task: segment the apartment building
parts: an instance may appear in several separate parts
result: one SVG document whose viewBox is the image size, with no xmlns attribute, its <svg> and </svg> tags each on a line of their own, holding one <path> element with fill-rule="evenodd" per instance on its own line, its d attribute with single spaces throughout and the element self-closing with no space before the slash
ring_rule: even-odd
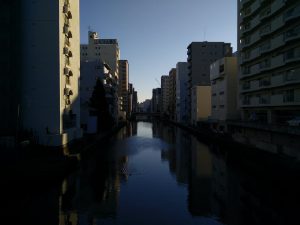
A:
<svg viewBox="0 0 300 225">
<path fill-rule="evenodd" d="M 218 60 L 211 64 L 210 69 L 211 91 L 211 104 L 212 108 L 211 115 L 211 119 L 216 122 L 216 128 L 222 128 L 223 131 L 226 127 L 225 121 L 238 119 L 239 115 L 238 107 L 237 102 L 238 86 L 237 71 L 238 67 L 237 62 L 237 57 L 225 57 Z"/>
<path fill-rule="evenodd" d="M 118 67 L 119 54 L 120 56 L 119 50 L 118 43 L 116 39 L 100 39 L 97 32 L 89 31 L 88 34 L 88 44 L 81 44 L 80 51 L 80 56 L 82 64 L 86 63 L 92 65 L 88 63 L 93 61 L 100 62 L 104 65 L 106 65 L 109 69 L 110 78 L 114 85 L 110 85 L 110 83 L 106 84 L 107 97 L 107 101 L 109 102 L 111 114 L 116 121 L 119 116 L 121 116 L 121 99 L 118 95 L 119 85 L 118 86 L 119 81 L 118 74 Z M 89 76 L 89 74 L 84 74 L 85 78 Z M 105 69 L 101 65 L 101 70 Z"/>
<path fill-rule="evenodd" d="M 152 90 L 152 103 L 151 101 L 152 108 L 152 112 L 155 113 L 159 113 L 161 109 L 161 88 L 156 88 Z"/>
<path fill-rule="evenodd" d="M 121 111 L 127 112 L 125 113 L 129 115 L 128 102 L 128 93 L 129 71 L 129 65 L 128 60 L 119 60 L 119 83 L 118 96 L 121 97 L 122 97 L 122 106 Z"/>
<path fill-rule="evenodd" d="M 97 79 L 102 82 L 104 90 L 103 96 L 107 104 L 108 109 L 109 113 L 114 121 L 117 121 L 118 113 L 116 110 L 117 106 L 116 107 L 117 101 L 115 100 L 117 97 L 116 88 L 116 81 L 111 73 L 111 70 L 108 64 L 104 64 L 99 58 L 99 60 L 85 61 L 81 61 L 81 68 L 80 91 L 80 114 L 80 122 L 84 132 L 91 133 L 96 133 L 98 130 L 98 119 L 94 112 L 95 110 L 90 105 L 92 95 L 96 86 Z M 105 104 L 103 102 L 99 103 L 104 106 Z M 103 98 L 98 100 L 103 101 Z"/>
<path fill-rule="evenodd" d="M 12 140 L 12 145 L 14 142 L 14 138 L 18 133 L 20 126 L 19 108 L 20 106 L 20 80 L 21 76 L 20 65 L 20 61 L 16 59 L 16 55 L 19 55 L 21 39 L 21 36 L 17 34 L 20 29 L 21 22 L 20 17 L 21 7 L 18 0 L 12 0 L 1 3 L 0 14 L 1 19 L 0 22 L 1 27 L 0 64 L 1 68 L 0 85 L 1 94 L 0 95 L 1 108 L 0 113 L 0 146 L 2 138 L 4 145 L 4 139 L 8 138 Z"/>
<path fill-rule="evenodd" d="M 68 0 L 54 1 L 50 0 L 40 1 L 28 1 L 22 5 L 21 11 L 22 47 L 20 56 L 21 62 L 21 98 L 20 113 L 22 124 L 22 129 L 31 134 L 37 143 L 49 146 L 61 146 L 81 136 L 80 121 L 80 100 L 78 91 L 80 75 L 80 46 L 79 17 L 79 0 Z"/>
<path fill-rule="evenodd" d="M 273 124 L 286 124 L 287 120 L 300 115 L 300 44 L 299 40 L 300 36 L 300 2 L 296 0 L 273 0 L 269 1 L 253 0 L 237 0 L 239 13 L 238 20 L 238 50 L 240 54 L 239 69 L 239 80 L 240 88 L 239 92 L 240 104 L 243 120 L 247 120 Z"/>
<path fill-rule="evenodd" d="M 162 99 L 161 106 L 161 113 L 167 115 L 169 115 L 169 107 L 170 99 L 169 95 L 170 83 L 169 79 L 170 80 L 168 75 L 164 75 L 162 76 L 161 77 L 161 101 Z"/>
<path fill-rule="evenodd" d="M 192 87 L 197 86 L 205 86 L 210 85 L 210 64 L 219 59 L 225 56 L 232 56 L 232 48 L 230 43 L 218 42 L 210 42 L 204 41 L 206 42 L 193 42 L 187 47 L 188 51 L 187 50 L 188 59 L 187 57 L 188 65 L 188 71 L 189 69 L 188 77 L 189 75 L 187 88 L 188 96 L 188 107 L 189 116 L 188 114 L 189 120 L 191 117 L 191 103 L 192 105 L 191 98 L 191 91 Z"/>
<path fill-rule="evenodd" d="M 88 44 L 81 44 L 81 59 L 84 60 L 88 60 L 97 59 L 101 58 L 102 61 L 110 66 L 111 69 L 113 74 L 118 78 L 119 70 L 119 65 L 118 61 L 120 60 L 120 51 L 117 39 L 100 39 L 97 32 L 89 31 L 88 34 Z"/>
<path fill-rule="evenodd" d="M 176 68 L 172 68 L 169 72 L 169 111 L 170 115 L 169 116 L 171 120 L 175 120 L 176 114 Z"/>
<path fill-rule="evenodd" d="M 197 122 L 206 121 L 211 115 L 211 86 L 193 86 L 191 90 L 192 95 L 191 96 L 192 103 L 191 106 L 191 121 L 192 125 L 197 125 Z"/>
<path fill-rule="evenodd" d="M 176 118 L 177 122 L 187 122 L 187 114 L 188 116 L 187 107 L 187 98 L 188 92 L 187 94 L 188 76 L 188 63 L 186 62 L 178 62 L 176 65 Z"/>
</svg>

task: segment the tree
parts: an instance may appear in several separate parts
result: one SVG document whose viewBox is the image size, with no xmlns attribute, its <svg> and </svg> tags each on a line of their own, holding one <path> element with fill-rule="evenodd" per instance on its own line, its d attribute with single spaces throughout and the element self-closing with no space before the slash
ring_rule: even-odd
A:
<svg viewBox="0 0 300 225">
<path fill-rule="evenodd" d="M 100 79 L 97 79 L 92 95 L 89 102 L 89 105 L 92 109 L 91 113 L 96 116 L 97 116 L 97 125 L 98 131 L 103 130 L 109 128 L 113 125 L 113 119 L 109 111 L 109 106 L 106 99 L 105 94 L 105 90 L 103 84 Z"/>
</svg>

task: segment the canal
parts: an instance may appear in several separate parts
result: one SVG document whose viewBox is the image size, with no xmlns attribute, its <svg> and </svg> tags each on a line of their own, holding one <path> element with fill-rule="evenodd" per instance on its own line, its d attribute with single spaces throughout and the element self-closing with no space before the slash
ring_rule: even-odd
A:
<svg viewBox="0 0 300 225">
<path fill-rule="evenodd" d="M 125 225 L 215 225 L 219 224 L 238 225 L 270 224 L 277 225 L 299 224 L 299 184 L 295 181 L 299 180 L 299 174 L 286 169 L 280 164 L 272 163 L 254 154 L 244 154 L 242 149 L 230 149 L 220 146 L 216 143 L 205 144 L 182 129 L 158 122 L 139 122 L 130 124 L 119 131 L 114 137 L 94 147 L 92 151 L 81 155 L 81 165 L 79 170 L 55 186 L 39 184 L 35 185 L 24 184 L 12 187 L 4 194 L 9 201 L 4 211 L 12 224 L 95 225 L 108 225 L 112 224 Z"/>
</svg>

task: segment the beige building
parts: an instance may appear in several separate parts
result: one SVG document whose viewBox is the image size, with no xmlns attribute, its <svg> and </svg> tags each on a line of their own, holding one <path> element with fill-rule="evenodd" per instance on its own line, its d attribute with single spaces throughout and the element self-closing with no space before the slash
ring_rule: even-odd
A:
<svg viewBox="0 0 300 225">
<path fill-rule="evenodd" d="M 233 120 L 239 118 L 239 113 L 237 103 L 237 82 L 238 84 L 237 75 L 237 70 L 238 66 L 236 57 L 225 57 L 218 60 L 211 64 L 210 69 L 211 91 L 211 98 L 212 110 L 211 119 L 217 122 L 218 126 L 225 126 L 224 122 L 227 120 Z"/>
<path fill-rule="evenodd" d="M 240 88 L 239 92 L 240 104 L 243 119 L 267 123 L 286 124 L 287 120 L 300 115 L 300 44 L 299 40 L 300 36 L 300 25 L 299 21 L 300 13 L 300 1 L 291 1 L 275 0 L 271 1 L 249 0 L 238 0 L 238 5 L 239 15 L 238 20 L 239 24 L 238 33 L 238 49 L 241 58 L 239 72 Z"/>
<path fill-rule="evenodd" d="M 187 57 L 188 67 L 188 77 L 187 94 L 188 92 L 187 99 L 187 104 L 188 106 L 187 111 L 189 112 L 188 119 L 191 120 L 191 110 L 192 106 L 191 97 L 191 90 L 194 86 L 201 85 L 205 86 L 210 85 L 210 64 L 219 59 L 225 56 L 232 56 L 232 51 L 231 44 L 222 42 L 210 42 L 204 41 L 206 42 L 193 42 L 187 47 L 188 51 L 187 50 L 188 59 Z"/>
<path fill-rule="evenodd" d="M 29 132 L 36 142 L 43 145 L 52 146 L 60 146 L 66 144 L 75 139 L 81 137 L 80 120 L 80 102 L 78 90 L 80 75 L 80 43 L 79 20 L 79 0 L 62 0 L 58 1 L 46 0 L 41 2 L 33 1 L 24 1 L 27 3 L 22 5 L 21 11 L 22 31 L 22 50 L 19 56 L 22 62 L 21 97 L 20 113 L 22 124 L 22 129 Z"/>
<path fill-rule="evenodd" d="M 192 95 L 191 98 L 192 102 L 191 107 L 192 105 L 191 116 L 191 124 L 196 125 L 198 121 L 204 121 L 208 119 L 211 115 L 211 86 L 194 86 L 191 91 Z"/>
<path fill-rule="evenodd" d="M 89 38 L 88 40 L 88 44 L 81 44 L 81 59 L 84 60 L 88 60 L 99 59 L 99 56 L 103 62 L 108 64 L 111 69 L 113 74 L 118 78 L 119 70 L 119 65 L 118 61 L 120 60 L 120 51 L 117 39 L 100 39 L 97 32 L 89 31 L 88 34 Z"/>
</svg>

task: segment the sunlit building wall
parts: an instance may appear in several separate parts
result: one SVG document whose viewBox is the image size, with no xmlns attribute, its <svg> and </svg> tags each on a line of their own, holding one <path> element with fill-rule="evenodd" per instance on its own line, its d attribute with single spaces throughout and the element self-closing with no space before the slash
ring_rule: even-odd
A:
<svg viewBox="0 0 300 225">
<path fill-rule="evenodd" d="M 237 103 L 237 82 L 238 84 L 237 75 L 237 57 L 225 57 L 218 60 L 211 64 L 210 68 L 211 90 L 212 113 L 211 118 L 219 124 L 219 125 L 224 126 L 224 122 L 227 120 L 233 120 L 239 118 L 239 113 Z"/>
<path fill-rule="evenodd" d="M 266 123 L 279 123 L 286 124 L 287 120 L 300 115 L 300 44 L 299 40 L 300 36 L 300 2 L 295 0 L 286 1 L 280 0 L 263 1 L 255 0 L 238 0 L 238 50 L 240 54 L 239 69 L 239 74 L 240 88 L 239 92 L 240 106 L 242 110 L 242 118 L 245 120 L 253 120 Z"/>
<path fill-rule="evenodd" d="M 117 39 L 102 39 L 99 37 L 97 32 L 89 31 L 88 34 L 88 44 L 81 44 L 81 59 L 84 60 L 90 60 L 97 59 L 100 57 L 103 62 L 108 64 L 112 70 L 112 72 L 118 79 L 119 70 L 119 66 L 118 62 L 120 59 L 120 51 Z"/>
<path fill-rule="evenodd" d="M 211 86 L 194 86 L 192 89 L 192 102 L 191 121 L 193 125 L 197 125 L 198 120 L 199 121 L 204 121 L 208 119 L 211 115 Z"/>
<path fill-rule="evenodd" d="M 215 61 L 225 56 L 231 56 L 232 52 L 231 44 L 222 42 L 210 42 L 204 41 L 206 42 L 193 42 L 187 47 L 188 51 L 187 50 L 188 59 L 187 57 L 188 65 L 189 74 L 188 72 L 189 79 L 188 80 L 189 82 L 187 87 L 188 95 L 188 105 L 189 119 L 191 115 L 191 109 L 192 105 L 191 98 L 191 91 L 192 87 L 201 85 L 205 86 L 210 84 L 210 64 Z"/>
<path fill-rule="evenodd" d="M 78 90 L 80 74 L 80 46 L 79 17 L 79 0 L 66 0 L 54 1 L 50 0 L 40 1 L 31 1 L 27 0 L 23 2 L 21 10 L 22 28 L 22 51 L 20 56 L 22 60 L 22 76 L 21 83 L 22 101 L 20 109 L 22 124 L 22 128 L 30 133 L 39 144 L 50 146 L 61 146 L 81 136 L 80 121 L 80 102 Z"/>
</svg>

